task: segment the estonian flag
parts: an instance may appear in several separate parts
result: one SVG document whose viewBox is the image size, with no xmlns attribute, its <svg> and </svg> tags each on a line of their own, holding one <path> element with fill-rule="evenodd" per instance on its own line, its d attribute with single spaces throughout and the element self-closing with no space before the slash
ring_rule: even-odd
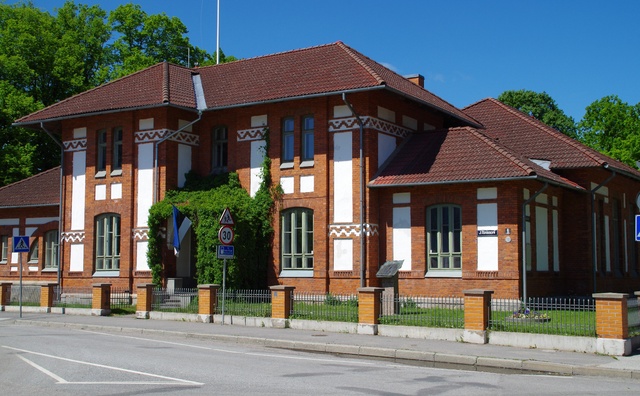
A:
<svg viewBox="0 0 640 396">
<path fill-rule="evenodd" d="M 175 256 L 179 256 L 181 242 L 184 237 L 189 229 L 192 223 L 189 219 L 185 216 L 173 205 L 173 244 Z"/>
</svg>

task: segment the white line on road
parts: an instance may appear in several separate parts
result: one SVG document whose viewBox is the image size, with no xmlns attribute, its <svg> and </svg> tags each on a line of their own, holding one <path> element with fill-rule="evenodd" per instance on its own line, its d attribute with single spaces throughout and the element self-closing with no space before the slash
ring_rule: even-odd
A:
<svg viewBox="0 0 640 396">
<path fill-rule="evenodd" d="M 67 381 L 55 374 L 31 361 L 20 355 L 17 355 L 18 357 L 33 367 L 37 369 L 47 375 L 51 377 L 60 383 L 65 383 L 69 382 Z"/>
<path fill-rule="evenodd" d="M 59 357 L 47 354 L 15 348 L 7 346 L 1 346 L 5 348 L 25 353 L 37 355 L 70 362 L 118 371 L 164 379 L 181 383 L 192 385 L 205 385 L 202 383 L 180 379 L 156 374 L 148 373 L 132 370 L 116 367 L 99 364 L 95 363 L 87 362 L 66 358 Z"/>
</svg>

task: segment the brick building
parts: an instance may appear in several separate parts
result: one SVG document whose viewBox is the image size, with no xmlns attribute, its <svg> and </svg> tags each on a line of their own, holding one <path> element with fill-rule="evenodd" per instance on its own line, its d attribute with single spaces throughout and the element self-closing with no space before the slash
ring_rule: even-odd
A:
<svg viewBox="0 0 640 396">
<path fill-rule="evenodd" d="M 183 186 L 188 171 L 204 174 L 237 171 L 242 185 L 253 195 L 260 183 L 264 127 L 270 129 L 272 175 L 285 191 L 276 216 L 269 284 L 285 284 L 309 291 L 354 292 L 360 285 L 375 286 L 381 281 L 375 276 L 382 262 L 402 259 L 399 284 L 401 294 L 458 295 L 467 288 L 494 289 L 496 298 L 524 295 L 547 295 L 588 294 L 595 291 L 629 291 L 640 289 L 638 256 L 633 234 L 640 175 L 635 169 L 597 153 L 517 111 L 490 98 L 460 110 L 424 89 L 422 76 L 403 77 L 338 41 L 337 43 L 195 69 L 162 63 L 80 94 L 15 121 L 17 125 L 58 134 L 64 146 L 61 272 L 63 285 L 71 286 L 105 282 L 127 287 L 152 280 L 147 261 L 148 209 L 169 190 Z M 182 253 L 178 259 L 165 255 L 171 278 L 194 279 L 193 257 Z M 193 234 L 184 243 L 197 244 Z"/>
</svg>

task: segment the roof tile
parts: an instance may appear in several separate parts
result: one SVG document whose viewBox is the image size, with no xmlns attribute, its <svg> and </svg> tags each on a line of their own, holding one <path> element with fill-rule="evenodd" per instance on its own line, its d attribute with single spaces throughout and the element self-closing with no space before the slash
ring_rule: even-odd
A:
<svg viewBox="0 0 640 396">
<path fill-rule="evenodd" d="M 18 207 L 45 206 L 54 205 L 58 205 L 60 201 L 60 168 L 59 166 L 6 186 L 0 187 L 0 208 L 7 207 L 13 208 Z"/>
</svg>

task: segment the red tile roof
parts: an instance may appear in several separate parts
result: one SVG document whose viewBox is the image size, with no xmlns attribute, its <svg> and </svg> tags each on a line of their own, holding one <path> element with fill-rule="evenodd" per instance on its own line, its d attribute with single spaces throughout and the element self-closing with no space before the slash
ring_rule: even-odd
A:
<svg viewBox="0 0 640 396">
<path fill-rule="evenodd" d="M 404 185 L 420 185 L 534 178 L 571 188 L 582 189 L 582 187 L 543 168 L 492 140 L 475 128 L 467 127 L 460 127 L 413 134 L 396 152 L 385 167 L 374 178 L 369 185 L 373 187 Z"/>
<path fill-rule="evenodd" d="M 466 107 L 463 111 L 481 122 L 486 128 L 485 134 L 513 150 L 528 158 L 546 160 L 551 162 L 550 169 L 564 169 L 588 167 L 600 167 L 606 164 L 609 166 L 624 172 L 635 178 L 640 178 L 640 173 L 632 167 L 604 155 L 586 146 L 539 121 L 519 111 L 492 98 L 488 98 Z"/>
<path fill-rule="evenodd" d="M 59 205 L 60 199 L 60 168 L 59 166 L 6 186 L 0 187 L 0 209 L 5 208 L 15 208 L 37 206 L 48 206 Z"/>
<path fill-rule="evenodd" d="M 191 76 L 193 72 L 200 74 L 208 110 L 318 95 L 373 89 L 387 89 L 428 105 L 456 118 L 461 125 L 480 125 L 477 121 L 442 99 L 340 42 L 195 69 L 190 69 L 162 63 L 69 98 L 16 121 L 17 125 L 29 126 L 45 121 L 142 107 L 170 105 L 196 109 L 195 93 Z"/>
</svg>

